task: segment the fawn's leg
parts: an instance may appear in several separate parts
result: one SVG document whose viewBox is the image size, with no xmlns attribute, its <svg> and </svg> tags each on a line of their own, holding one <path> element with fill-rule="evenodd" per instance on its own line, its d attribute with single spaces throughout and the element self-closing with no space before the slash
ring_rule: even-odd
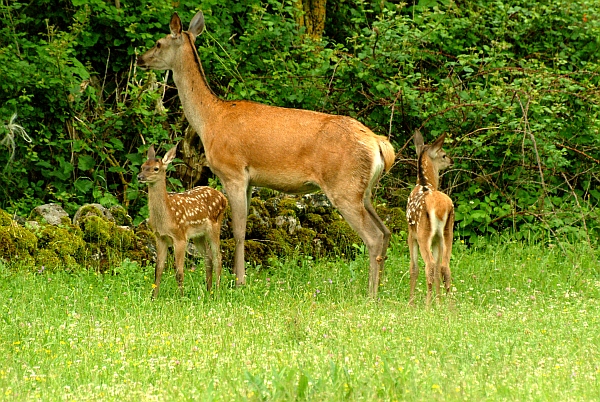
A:
<svg viewBox="0 0 600 402">
<path fill-rule="evenodd" d="M 453 236 L 454 214 L 452 210 L 444 230 L 444 251 L 442 260 L 441 271 L 444 282 L 445 289 L 447 294 L 451 293 L 450 292 L 451 284 L 451 271 L 449 265 L 450 260 L 452 251 L 453 241 Z"/>
<path fill-rule="evenodd" d="M 425 266 L 427 287 L 427 294 L 426 303 L 427 307 L 431 307 L 431 302 L 433 286 L 435 279 L 435 274 L 437 270 L 436 266 L 436 262 L 431 251 L 431 243 L 429 238 L 424 236 L 418 236 L 418 243 L 420 252 L 422 257 L 425 262 Z"/>
<path fill-rule="evenodd" d="M 181 240 L 174 240 L 175 263 L 176 273 L 176 278 L 181 296 L 183 296 L 183 286 L 184 270 L 185 256 L 187 245 L 187 239 Z"/>
<path fill-rule="evenodd" d="M 220 232 L 222 220 L 218 218 L 217 222 L 214 223 L 211 231 L 206 238 L 206 242 L 207 254 L 211 256 L 211 265 L 213 273 L 216 274 L 216 286 L 219 287 L 222 270 L 222 257 L 220 247 Z"/>
<path fill-rule="evenodd" d="M 436 235 L 432 243 L 432 250 L 433 258 L 435 262 L 434 271 L 434 285 L 437 297 L 438 302 L 441 302 L 441 291 L 440 287 L 441 283 L 441 275 L 440 268 L 442 263 L 442 259 L 444 247 L 443 238 Z"/>
<path fill-rule="evenodd" d="M 204 259 L 205 273 L 205 277 L 206 289 L 209 290 L 212 288 L 212 281 L 213 279 L 210 258 L 210 256 L 206 246 L 206 240 L 205 236 L 200 236 L 193 239 L 194 243 L 198 252 L 202 253 Z"/>
<path fill-rule="evenodd" d="M 152 297 L 154 299 L 158 296 L 161 279 L 165 264 L 167 256 L 168 250 L 168 242 L 164 239 L 157 236 L 156 241 L 157 258 L 155 270 L 155 279 Z"/>
<path fill-rule="evenodd" d="M 418 251 L 419 246 L 414 235 L 412 230 L 409 229 L 408 240 L 408 246 L 410 254 L 410 291 L 409 304 L 414 306 L 415 290 L 419 272 L 418 260 L 419 250 Z"/>
</svg>

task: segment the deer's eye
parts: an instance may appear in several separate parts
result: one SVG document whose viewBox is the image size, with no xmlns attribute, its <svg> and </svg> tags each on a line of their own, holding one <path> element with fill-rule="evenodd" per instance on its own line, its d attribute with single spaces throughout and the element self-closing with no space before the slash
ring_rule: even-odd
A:
<svg viewBox="0 0 600 402">
<path fill-rule="evenodd" d="M 156 46 L 159 50 L 161 46 L 161 43 L 159 42 L 157 42 Z"/>
<path fill-rule="evenodd" d="M 159 170 L 159 168 L 158 167 L 154 167 L 154 172 L 158 172 Z"/>
</svg>

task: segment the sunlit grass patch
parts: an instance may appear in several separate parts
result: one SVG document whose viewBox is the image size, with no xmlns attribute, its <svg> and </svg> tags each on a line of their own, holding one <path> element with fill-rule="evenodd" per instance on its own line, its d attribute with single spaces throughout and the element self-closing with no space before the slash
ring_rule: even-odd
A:
<svg viewBox="0 0 600 402">
<path fill-rule="evenodd" d="M 446 298 L 428 310 L 424 307 L 425 278 L 420 278 L 417 307 L 408 308 L 408 259 L 403 243 L 396 242 L 390 254 L 378 301 L 367 297 L 367 262 L 364 256 L 352 262 L 317 261 L 304 258 L 281 261 L 275 270 L 249 270 L 248 285 L 240 289 L 232 288 L 232 275 L 226 275 L 222 287 L 209 295 L 204 289 L 202 269 L 186 273 L 184 297 L 179 297 L 172 271 L 165 275 L 159 298 L 151 302 L 152 270 L 131 264 L 116 268 L 113 275 L 50 273 L 17 273 L 1 267 L 0 298 L 0 395 L 9 400 L 171 400 L 176 399 L 225 400 L 504 400 L 594 400 L 599 396 L 598 379 L 600 368 L 598 321 L 600 279 L 596 271 L 598 259 L 594 252 L 574 252 L 570 255 L 539 245 L 508 244 L 466 248 L 456 247 L 452 266 L 455 288 L 450 301 Z"/>
</svg>

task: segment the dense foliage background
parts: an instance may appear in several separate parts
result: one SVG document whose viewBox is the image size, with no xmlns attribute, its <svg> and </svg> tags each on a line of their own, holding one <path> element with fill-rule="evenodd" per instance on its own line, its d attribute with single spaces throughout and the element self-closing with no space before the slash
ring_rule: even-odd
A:
<svg viewBox="0 0 600 402">
<path fill-rule="evenodd" d="M 443 176 L 443 186 L 455 201 L 458 225 L 455 233 L 470 240 L 476 236 L 510 228 L 524 236 L 536 231 L 554 238 L 596 243 L 600 230 L 600 188 L 599 82 L 600 4 L 596 0 L 537 2 L 519 0 L 477 1 L 424 0 L 409 3 L 351 0 L 327 2 L 325 27 L 321 36 L 309 35 L 298 22 L 297 1 L 221 0 L 190 1 L 2 0 L 0 10 L 0 208 L 25 216 L 34 205 L 58 201 L 71 213 L 82 203 L 122 204 L 139 222 L 145 215 L 145 197 L 135 178 L 149 143 L 171 145 L 181 138 L 187 126 L 169 74 L 136 71 L 135 58 L 168 32 L 169 17 L 176 10 L 187 24 L 198 9 L 205 12 L 207 30 L 196 43 L 213 91 L 226 99 L 250 99 L 279 106 L 296 107 L 353 116 L 380 134 L 389 136 L 398 152 L 397 163 L 377 192 L 378 201 L 403 207 L 414 178 L 414 152 L 411 141 L 412 130 L 420 127 L 429 141 L 446 131 L 450 138 L 446 147 L 457 164 Z"/>
</svg>

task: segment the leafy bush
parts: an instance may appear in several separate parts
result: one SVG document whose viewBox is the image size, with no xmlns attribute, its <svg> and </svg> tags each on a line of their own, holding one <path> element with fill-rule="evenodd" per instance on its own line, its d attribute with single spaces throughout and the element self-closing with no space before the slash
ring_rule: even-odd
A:
<svg viewBox="0 0 600 402">
<path fill-rule="evenodd" d="M 135 177 L 148 143 L 178 142 L 187 125 L 168 74 L 136 71 L 134 58 L 166 33 L 171 13 L 177 10 L 186 24 L 199 8 L 205 12 L 207 32 L 197 39 L 198 51 L 213 90 L 226 99 L 249 99 L 281 106 L 303 108 L 353 116 L 380 134 L 389 135 L 398 149 L 398 164 L 384 179 L 377 194 L 392 207 L 405 206 L 406 189 L 414 183 L 415 158 L 410 138 L 414 129 L 421 128 L 429 139 L 448 131 L 456 166 L 444 175 L 443 184 L 456 203 L 458 234 L 470 239 L 509 228 L 519 231 L 536 231 L 593 242 L 600 233 L 598 214 L 599 115 L 599 64 L 596 56 L 600 34 L 600 5 L 595 1 L 538 3 L 520 0 L 459 2 L 424 0 L 408 4 L 374 1 L 328 2 L 328 20 L 322 40 L 311 40 L 295 22 L 296 8 L 293 1 L 180 1 L 176 5 L 138 0 L 124 3 L 99 0 L 75 0 L 69 4 L 49 0 L 15 1 L 0 4 L 0 83 L 0 139 L 8 133 L 4 127 L 13 114 L 32 140 L 31 144 L 16 136 L 14 161 L 7 152 L 0 154 L 0 207 L 20 214 L 43 202 L 61 202 L 70 214 L 84 202 L 100 202 L 106 206 L 121 204 L 138 222 L 147 214 Z"/>
</svg>

